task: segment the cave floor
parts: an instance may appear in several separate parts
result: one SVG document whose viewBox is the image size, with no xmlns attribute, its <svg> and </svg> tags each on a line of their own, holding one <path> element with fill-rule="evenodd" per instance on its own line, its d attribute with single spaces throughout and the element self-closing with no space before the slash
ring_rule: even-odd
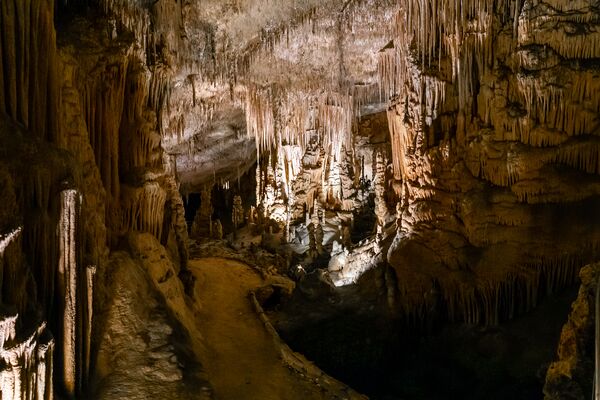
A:
<svg viewBox="0 0 600 400">
<path fill-rule="evenodd" d="M 294 372 L 283 363 L 277 349 L 262 323 L 251 307 L 248 297 L 248 292 L 263 285 L 264 281 L 259 274 L 250 267 L 240 262 L 219 258 L 203 258 L 190 260 L 189 268 L 197 279 L 195 293 L 196 299 L 201 308 L 198 317 L 202 323 L 200 327 L 206 346 L 203 361 L 216 398 L 225 400 L 236 399 L 323 399 L 330 398 L 322 389 Z"/>
</svg>

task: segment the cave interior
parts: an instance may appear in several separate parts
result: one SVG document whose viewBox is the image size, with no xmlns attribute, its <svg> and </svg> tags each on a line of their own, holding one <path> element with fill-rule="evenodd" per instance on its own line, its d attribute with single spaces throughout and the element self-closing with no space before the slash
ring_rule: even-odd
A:
<svg viewBox="0 0 600 400">
<path fill-rule="evenodd" d="M 600 399 L 600 390 L 594 387 L 600 255 L 600 0 L 0 0 L 0 397 L 4 400 L 100 399 L 383 399 Z"/>
</svg>

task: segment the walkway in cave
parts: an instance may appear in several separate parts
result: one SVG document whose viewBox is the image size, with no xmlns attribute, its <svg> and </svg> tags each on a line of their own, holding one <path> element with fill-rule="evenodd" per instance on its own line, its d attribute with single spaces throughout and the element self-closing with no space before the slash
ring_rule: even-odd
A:
<svg viewBox="0 0 600 400">
<path fill-rule="evenodd" d="M 263 400 L 274 399 L 326 399 L 330 397 L 314 384 L 296 374 L 283 364 L 271 338 L 251 307 L 247 295 L 250 290 L 260 287 L 264 282 L 260 275 L 246 265 L 232 260 L 217 258 L 203 258 L 190 261 L 190 269 L 197 278 L 196 297 L 201 309 L 198 318 L 203 323 L 200 327 L 207 347 L 203 360 L 217 399 L 259 399 Z"/>
</svg>

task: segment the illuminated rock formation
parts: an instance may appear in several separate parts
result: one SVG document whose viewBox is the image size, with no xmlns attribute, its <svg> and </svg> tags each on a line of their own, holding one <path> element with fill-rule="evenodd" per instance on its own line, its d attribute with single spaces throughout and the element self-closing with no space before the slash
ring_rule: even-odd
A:
<svg viewBox="0 0 600 400">
<path fill-rule="evenodd" d="M 59 291 L 62 297 L 62 313 L 63 317 L 62 332 L 62 347 L 63 377 L 65 390 L 72 396 L 75 392 L 77 369 L 77 355 L 77 316 L 78 312 L 76 303 L 78 295 L 77 291 L 78 273 L 76 241 L 78 225 L 79 208 L 80 198 L 76 190 L 66 190 L 61 193 L 61 209 L 57 235 L 59 243 L 59 264 L 58 269 Z"/>
<path fill-rule="evenodd" d="M 0 371 L 0 391 L 3 399 L 24 399 L 49 400 L 53 399 L 53 372 L 54 340 L 48 330 L 46 322 L 41 322 L 36 325 L 28 323 L 29 328 L 23 328 L 24 322 L 17 313 L 13 313 L 8 309 L 4 309 L 0 321 L 0 357 L 2 364 Z M 3 288 L 10 288 L 16 277 L 13 262 L 17 261 L 19 257 L 20 237 L 22 233 L 22 228 L 18 228 L 5 235 L 0 235 L 0 266 Z M 7 296 L 6 289 L 1 292 L 4 305 L 10 300 Z"/>
<path fill-rule="evenodd" d="M 492 324 L 535 306 L 541 295 L 573 283 L 578 268 L 592 257 L 597 247 L 599 231 L 587 218 L 597 214 L 595 131 L 588 116 L 599 100 L 588 80 L 597 73 L 597 67 L 582 60 L 592 54 L 586 44 L 577 44 L 578 34 L 586 36 L 585 29 L 569 39 L 571 53 L 550 38 L 560 37 L 563 23 L 594 19 L 595 12 L 584 5 L 573 3 L 550 10 L 544 4 L 503 1 L 448 3 L 443 6 L 429 1 L 410 1 L 400 6 L 394 41 L 380 52 L 379 70 L 383 93 L 390 96 L 389 119 L 396 192 L 403 206 L 401 229 L 388 255 L 398 275 L 399 291 L 407 313 L 412 313 L 425 306 L 418 296 L 438 286 L 449 318 Z M 578 182 L 586 189 L 574 190 L 570 182 Z M 569 238 L 579 237 L 576 244 Z"/>
<path fill-rule="evenodd" d="M 3 366 L 0 372 L 1 391 L 3 399 L 23 399 L 50 400 L 54 399 L 53 390 L 53 359 L 54 343 L 44 323 L 35 328 L 28 336 L 19 338 L 16 334 L 17 315 L 4 316 L 0 323 L 3 334 L 0 350 L 0 356 Z"/>
</svg>

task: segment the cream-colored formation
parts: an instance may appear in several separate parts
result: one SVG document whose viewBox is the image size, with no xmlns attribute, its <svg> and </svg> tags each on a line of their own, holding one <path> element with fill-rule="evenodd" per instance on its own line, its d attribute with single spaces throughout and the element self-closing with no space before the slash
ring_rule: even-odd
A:
<svg viewBox="0 0 600 400">
<path fill-rule="evenodd" d="M 28 332 L 23 332 L 22 326 L 23 320 L 19 321 L 19 314 L 4 308 L 0 320 L 0 357 L 3 366 L 0 372 L 0 391 L 2 399 L 20 399 L 53 400 L 53 364 L 54 340 L 48 330 L 46 322 L 41 322 L 36 326 L 30 327 Z M 20 227 L 0 237 L 0 267 L 3 284 L 9 284 L 12 280 L 7 251 L 12 251 L 11 247 L 20 244 L 18 240 L 23 229 Z M 2 299 L 6 301 L 6 294 L 2 292 Z"/>
<path fill-rule="evenodd" d="M 77 291 L 78 269 L 76 253 L 76 232 L 78 228 L 78 219 L 80 198 L 77 190 L 66 190 L 61 193 L 61 206 L 60 217 L 57 234 L 59 238 L 59 263 L 58 268 L 59 290 L 62 296 L 62 313 L 63 317 L 62 332 L 62 360 L 64 368 L 63 373 L 64 387 L 69 395 L 74 395 L 76 390 L 77 360 L 77 318 L 78 313 L 77 306 Z"/>
<path fill-rule="evenodd" d="M 0 358 L 4 365 L 0 375 L 0 387 L 2 399 L 19 400 L 33 399 L 40 400 L 50 400 L 54 399 L 53 388 L 53 359 L 54 343 L 50 336 L 44 323 L 37 327 L 26 337 L 17 340 L 15 336 L 15 327 L 17 316 L 8 316 L 0 322 L 3 330 L 10 329 L 13 335 L 5 337 L 0 348 Z"/>
</svg>

